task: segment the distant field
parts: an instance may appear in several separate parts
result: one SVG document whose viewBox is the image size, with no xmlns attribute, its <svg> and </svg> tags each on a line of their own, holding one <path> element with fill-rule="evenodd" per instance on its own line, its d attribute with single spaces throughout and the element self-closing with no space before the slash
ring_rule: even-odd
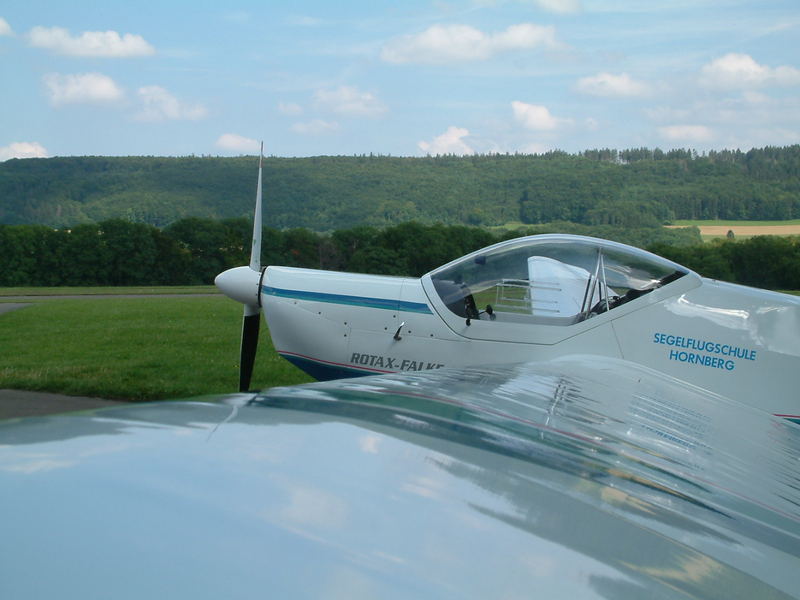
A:
<svg viewBox="0 0 800 600">
<path fill-rule="evenodd" d="M 530 227 L 530 224 L 526 224 L 519 221 L 510 221 L 502 225 L 492 226 L 487 227 L 488 230 L 494 233 L 504 233 L 507 231 L 511 231 L 516 230 L 521 228 Z"/>
<path fill-rule="evenodd" d="M 719 220 L 677 220 L 673 221 L 673 227 L 702 226 L 790 226 L 800 225 L 800 218 L 793 220 L 765 221 L 741 221 Z"/>
<path fill-rule="evenodd" d="M 800 235 L 800 220 L 776 221 L 732 221 L 710 220 L 677 220 L 667 228 L 674 228 L 695 226 L 699 228 L 704 241 L 727 236 L 728 231 L 733 231 L 735 238 L 747 238 L 760 235 L 778 235 L 782 236 L 795 235 Z"/>
</svg>

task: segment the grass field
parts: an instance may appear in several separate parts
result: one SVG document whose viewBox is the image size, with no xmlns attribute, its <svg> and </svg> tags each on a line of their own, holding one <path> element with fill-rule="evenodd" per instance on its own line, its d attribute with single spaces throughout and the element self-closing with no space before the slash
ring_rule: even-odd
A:
<svg viewBox="0 0 800 600">
<path fill-rule="evenodd" d="M 48 391 L 113 399 L 146 400 L 190 397 L 199 395 L 235 392 L 238 387 L 238 360 L 242 310 L 240 305 L 224 297 L 115 298 L 94 300 L 70 299 L 35 302 L 32 306 L 0 315 L 0 388 Z M 306 382 L 311 379 L 276 354 L 265 325 L 262 321 L 258 353 L 251 387 L 255 389 Z"/>
</svg>

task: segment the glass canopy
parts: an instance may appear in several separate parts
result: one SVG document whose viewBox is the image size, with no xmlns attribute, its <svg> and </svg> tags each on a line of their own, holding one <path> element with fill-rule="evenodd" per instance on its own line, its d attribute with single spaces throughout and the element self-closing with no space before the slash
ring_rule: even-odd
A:
<svg viewBox="0 0 800 600">
<path fill-rule="evenodd" d="M 537 322 L 566 325 L 579 322 L 618 307 L 676 280 L 689 272 L 681 266 L 642 250 L 607 241 L 579 236 L 559 235 L 527 237 L 501 243 L 465 257 L 432 272 L 430 276 L 437 294 L 450 311 L 466 319 L 499 320 L 509 322 Z"/>
</svg>

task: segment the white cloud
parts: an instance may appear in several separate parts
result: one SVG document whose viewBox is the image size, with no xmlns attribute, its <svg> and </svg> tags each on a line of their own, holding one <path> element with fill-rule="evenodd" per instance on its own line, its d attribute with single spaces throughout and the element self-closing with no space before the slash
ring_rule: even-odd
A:
<svg viewBox="0 0 800 600">
<path fill-rule="evenodd" d="M 643 114 L 655 123 L 654 130 L 664 139 L 673 140 L 677 143 L 706 147 L 747 148 L 771 145 L 789 145 L 797 142 L 800 129 L 800 98 L 792 94 L 772 97 L 759 91 L 742 90 L 740 94 L 727 94 L 722 98 L 709 94 L 687 97 L 679 108 L 662 106 L 644 110 Z"/>
<path fill-rule="evenodd" d="M 288 103 L 280 102 L 278 105 L 278 111 L 285 115 L 294 116 L 299 115 L 303 113 L 303 108 L 299 105 L 295 103 Z"/>
<path fill-rule="evenodd" d="M 216 142 L 216 146 L 226 150 L 240 152 L 258 152 L 260 148 L 260 144 L 257 140 L 230 133 L 220 135 Z"/>
<path fill-rule="evenodd" d="M 9 35 L 9 36 L 14 34 L 10 26 L 6 20 L 0 17 L 0 36 Z"/>
<path fill-rule="evenodd" d="M 577 91 L 585 94 L 604 97 L 630 97 L 643 96 L 647 95 L 650 91 L 649 87 L 645 84 L 631 78 L 627 73 L 623 73 L 616 75 L 605 72 L 601 72 L 596 75 L 579 79 L 576 85 Z"/>
<path fill-rule="evenodd" d="M 701 125 L 672 125 L 658 128 L 660 135 L 670 141 L 687 142 L 704 142 L 709 141 L 714 138 L 714 133 L 709 127 Z"/>
<path fill-rule="evenodd" d="M 536 142 L 532 142 L 522 146 L 519 151 L 525 154 L 544 154 L 553 149 L 553 148 L 543 143 Z"/>
<path fill-rule="evenodd" d="M 735 89 L 750 88 L 771 85 L 800 85 L 800 70 L 790 66 L 771 67 L 759 64 L 750 56 L 746 54 L 730 53 L 714 60 L 702 67 L 702 83 L 709 87 L 728 89 Z"/>
<path fill-rule="evenodd" d="M 87 31 L 76 37 L 72 37 L 67 29 L 59 27 L 46 27 L 36 26 L 28 34 L 30 45 L 51 50 L 59 54 L 74 56 L 101 57 L 112 57 L 117 58 L 152 55 L 156 50 L 140 36 L 127 33 L 121 36 L 117 31 Z"/>
<path fill-rule="evenodd" d="M 515 119 L 528 129 L 540 131 L 551 131 L 560 127 L 571 123 L 570 119 L 559 118 L 552 115 L 547 107 L 540 105 L 535 105 L 517 101 L 512 101 L 512 108 Z"/>
<path fill-rule="evenodd" d="M 278 519 L 285 527 L 287 522 L 314 531 L 322 529 L 342 529 L 348 521 L 348 503 L 334 494 L 319 489 L 291 484 L 287 484 L 283 494 L 289 497 L 289 503 L 281 508 L 276 515 L 268 515 L 268 519 Z"/>
<path fill-rule="evenodd" d="M 370 92 L 363 92 L 352 86 L 342 86 L 333 90 L 316 90 L 314 97 L 316 105 L 322 109 L 341 114 L 351 116 L 378 117 L 388 111 L 387 107 Z"/>
<path fill-rule="evenodd" d="M 13 158 L 44 158 L 48 156 L 47 150 L 37 142 L 14 142 L 9 145 L 4 147 L 0 147 L 0 162 Z"/>
<path fill-rule="evenodd" d="M 382 440 L 382 437 L 376 434 L 369 434 L 359 438 L 358 443 L 362 452 L 370 454 L 378 454 L 380 445 Z"/>
<path fill-rule="evenodd" d="M 770 97 L 760 92 L 749 90 L 745 90 L 742 94 L 742 98 L 745 103 L 749 105 L 762 105 L 770 103 L 771 100 Z"/>
<path fill-rule="evenodd" d="M 418 142 L 418 147 L 427 154 L 434 155 L 452 154 L 461 155 L 469 155 L 474 154 L 474 150 L 462 139 L 470 134 L 466 128 L 451 126 L 444 133 L 436 137 L 431 142 L 423 141 Z"/>
<path fill-rule="evenodd" d="M 488 34 L 467 25 L 434 25 L 420 33 L 398 37 L 386 44 L 381 51 L 381 58 L 385 61 L 398 64 L 411 63 L 440 64 L 488 59 L 495 54 L 507 51 L 538 48 L 554 48 L 558 46 L 555 36 L 555 29 L 551 26 L 543 26 L 527 23 L 509 26 L 505 31 Z"/>
<path fill-rule="evenodd" d="M 206 117 L 208 113 L 205 107 L 199 104 L 192 105 L 182 102 L 165 89 L 159 86 L 144 86 L 137 91 L 139 97 L 143 104 L 143 110 L 137 114 L 136 119 L 144 121 L 183 120 L 198 120 Z"/>
<path fill-rule="evenodd" d="M 124 95 L 122 90 L 110 77 L 97 73 L 71 74 L 64 75 L 55 73 L 50 73 L 43 76 L 43 80 L 50 95 L 50 101 L 55 106 L 71 103 L 111 103 L 122 99 Z"/>
<path fill-rule="evenodd" d="M 318 135 L 330 133 L 338 130 L 339 126 L 337 122 L 330 122 L 319 119 L 315 119 L 308 122 L 299 122 L 292 125 L 291 130 L 298 134 L 307 135 Z"/>
<path fill-rule="evenodd" d="M 534 0 L 534 3 L 542 9 L 549 12 L 560 14 L 571 14 L 580 12 L 582 8 L 580 0 Z"/>
<path fill-rule="evenodd" d="M 652 120 L 664 123 L 671 121 L 678 121 L 690 119 L 697 109 L 694 107 L 688 107 L 685 104 L 678 108 L 666 105 L 662 105 L 643 109 L 643 114 Z"/>
</svg>

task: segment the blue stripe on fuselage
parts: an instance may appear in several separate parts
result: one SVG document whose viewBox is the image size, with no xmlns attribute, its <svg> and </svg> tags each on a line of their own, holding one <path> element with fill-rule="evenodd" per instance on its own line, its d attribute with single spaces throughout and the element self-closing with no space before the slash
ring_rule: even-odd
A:
<svg viewBox="0 0 800 600">
<path fill-rule="evenodd" d="M 283 289 L 262 285 L 262 293 L 274 296 L 309 301 L 323 302 L 346 305 L 425 314 L 433 314 L 427 304 L 389 299 L 307 291 Z"/>
<path fill-rule="evenodd" d="M 287 353 L 279 352 L 280 355 L 291 363 L 319 381 L 375 375 L 380 373 L 374 372 L 366 371 L 337 364 L 318 361 L 310 358 Z"/>
</svg>

